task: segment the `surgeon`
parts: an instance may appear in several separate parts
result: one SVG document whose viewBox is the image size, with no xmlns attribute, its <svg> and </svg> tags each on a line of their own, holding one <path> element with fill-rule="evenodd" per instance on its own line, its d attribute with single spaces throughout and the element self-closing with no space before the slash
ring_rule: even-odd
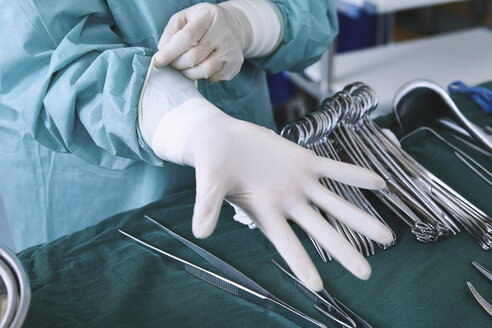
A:
<svg viewBox="0 0 492 328">
<path fill-rule="evenodd" d="M 318 60 L 338 31 L 334 0 L 239 0 L 205 3 L 171 0 L 117 1 L 88 0 L 84 1 L 0 0 L 0 38 L 2 45 L 0 52 L 0 188 L 14 239 L 19 249 L 47 241 L 83 228 L 118 212 L 143 206 L 164 196 L 196 185 L 196 197 L 192 223 L 193 234 L 198 238 L 206 238 L 213 232 L 224 199 L 242 209 L 273 244 L 295 274 L 314 290 L 322 289 L 322 280 L 307 253 L 287 222 L 291 220 L 305 230 L 348 270 L 361 279 L 367 279 L 371 272 L 368 262 L 311 207 L 312 203 L 380 244 L 390 243 L 392 235 L 384 225 L 325 189 L 318 181 L 323 176 L 362 188 L 377 189 L 386 186 L 381 178 L 368 170 L 318 157 L 313 153 L 275 134 L 264 72 L 298 71 Z"/>
</svg>

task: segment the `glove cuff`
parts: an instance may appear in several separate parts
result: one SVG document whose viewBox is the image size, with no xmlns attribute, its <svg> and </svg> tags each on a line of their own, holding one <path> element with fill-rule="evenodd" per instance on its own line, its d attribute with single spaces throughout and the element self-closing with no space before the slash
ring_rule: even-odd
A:
<svg viewBox="0 0 492 328">
<path fill-rule="evenodd" d="M 138 124 L 144 141 L 150 146 L 157 126 L 163 116 L 189 99 L 202 97 L 196 87 L 196 83 L 186 78 L 173 68 L 169 67 L 158 68 L 154 66 L 155 55 L 151 61 L 142 89 L 138 105 Z"/>
<path fill-rule="evenodd" d="M 178 164 L 194 166 L 192 159 L 192 147 L 187 147 L 189 139 L 193 136 L 200 138 L 200 134 L 204 125 L 212 123 L 217 115 L 225 115 L 204 98 L 200 97 L 187 100 L 179 106 L 170 111 L 166 112 L 157 125 L 152 141 L 151 147 L 157 156 L 165 160 L 173 162 Z"/>
<path fill-rule="evenodd" d="M 143 139 L 152 149 L 157 156 L 164 160 L 193 166 L 190 160 L 191 156 L 185 152 L 185 144 L 192 134 L 199 135 L 205 124 L 212 124 L 212 118 L 223 117 L 227 116 L 216 107 L 205 99 L 198 91 L 194 82 L 184 77 L 177 71 L 169 67 L 156 68 L 152 59 L 141 94 L 138 109 L 138 123 Z"/>
<path fill-rule="evenodd" d="M 278 46 L 281 40 L 283 33 L 283 24 L 281 15 L 277 7 L 271 1 L 265 0 L 231 0 L 219 4 L 220 7 L 227 10 L 230 14 L 236 18 L 244 36 L 251 35 L 251 42 L 245 42 L 245 49 L 243 49 L 243 54 L 245 58 L 251 58 L 264 56 L 272 53 Z"/>
</svg>

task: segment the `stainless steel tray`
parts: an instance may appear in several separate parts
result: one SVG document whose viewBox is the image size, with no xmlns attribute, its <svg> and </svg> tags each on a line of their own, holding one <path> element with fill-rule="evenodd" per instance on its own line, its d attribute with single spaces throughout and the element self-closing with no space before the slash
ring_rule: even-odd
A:
<svg viewBox="0 0 492 328">
<path fill-rule="evenodd" d="M 4 245 L 0 244 L 0 328 L 17 328 L 22 326 L 26 317 L 29 307 L 31 295 L 29 280 L 25 271 L 20 261 L 16 255 Z"/>
</svg>

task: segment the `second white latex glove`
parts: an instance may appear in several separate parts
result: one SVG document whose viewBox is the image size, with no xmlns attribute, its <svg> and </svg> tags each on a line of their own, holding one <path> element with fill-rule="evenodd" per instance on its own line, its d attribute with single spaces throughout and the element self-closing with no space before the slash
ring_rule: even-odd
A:
<svg viewBox="0 0 492 328">
<path fill-rule="evenodd" d="M 262 127 L 228 116 L 203 98 L 194 98 L 186 101 L 165 115 L 157 126 L 152 141 L 152 147 L 158 156 L 167 160 L 195 167 L 197 192 L 192 224 L 194 236 L 205 239 L 212 233 L 216 225 L 224 198 L 242 208 L 253 220 L 258 227 L 273 244 L 297 277 L 314 290 L 320 290 L 323 285 L 317 270 L 287 220 L 292 220 L 302 228 L 347 269 L 360 279 L 367 279 L 371 272 L 370 266 L 364 257 L 355 249 L 319 214 L 311 207 L 312 203 L 353 229 L 382 244 L 388 244 L 392 239 L 392 234 L 382 223 L 326 189 L 319 182 L 320 177 L 326 177 L 362 188 L 384 188 L 385 182 L 375 173 L 354 165 L 341 163 L 317 156 L 312 152 L 297 145 Z"/>
</svg>

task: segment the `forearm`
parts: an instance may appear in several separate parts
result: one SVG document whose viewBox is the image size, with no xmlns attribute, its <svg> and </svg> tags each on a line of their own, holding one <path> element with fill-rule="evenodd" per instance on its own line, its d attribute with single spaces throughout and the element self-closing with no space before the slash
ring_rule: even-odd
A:
<svg viewBox="0 0 492 328">
<path fill-rule="evenodd" d="M 266 0 L 231 0 L 220 3 L 219 6 L 229 11 L 238 22 L 241 27 L 243 38 L 247 39 L 243 52 L 245 58 L 252 58 L 259 57 L 271 54 L 278 46 L 283 34 L 283 24 L 281 15 L 277 7 L 273 2 Z"/>
</svg>

